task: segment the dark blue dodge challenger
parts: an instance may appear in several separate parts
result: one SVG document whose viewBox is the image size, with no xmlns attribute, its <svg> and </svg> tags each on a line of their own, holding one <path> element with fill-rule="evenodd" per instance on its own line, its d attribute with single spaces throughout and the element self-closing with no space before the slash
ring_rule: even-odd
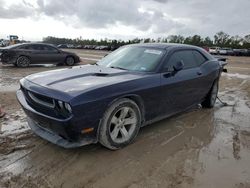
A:
<svg viewBox="0 0 250 188">
<path fill-rule="evenodd" d="M 200 103 L 204 107 L 209 108 L 213 107 L 217 97 L 220 74 L 223 70 L 224 64 L 216 59 L 201 48 L 187 45 L 171 44 L 155 44 L 144 44 L 128 45 L 117 50 L 107 56 L 94 65 L 87 65 L 39 73 L 28 76 L 20 81 L 21 86 L 17 93 L 17 97 L 24 110 L 28 117 L 28 123 L 32 130 L 38 135 L 51 142 L 66 148 L 71 148 L 99 142 L 106 147 L 113 150 L 119 149 L 127 145 L 133 141 L 139 132 L 140 127 L 170 116 L 188 109 Z"/>
</svg>

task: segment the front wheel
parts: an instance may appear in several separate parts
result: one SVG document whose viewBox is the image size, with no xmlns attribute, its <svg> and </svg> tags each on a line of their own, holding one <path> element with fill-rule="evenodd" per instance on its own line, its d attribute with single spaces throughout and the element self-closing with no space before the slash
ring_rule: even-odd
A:
<svg viewBox="0 0 250 188">
<path fill-rule="evenodd" d="M 203 107 L 208 108 L 213 108 L 217 97 L 219 87 L 218 84 L 218 80 L 216 80 L 213 85 L 211 89 L 203 102 L 201 103 Z"/>
<path fill-rule="evenodd" d="M 112 150 L 116 150 L 124 147 L 131 143 L 134 140 L 138 133 L 141 125 L 141 115 L 140 110 L 137 104 L 133 101 L 129 99 L 125 98 L 117 101 L 111 105 L 105 113 L 102 120 L 100 125 L 100 129 L 99 140 L 102 145 Z"/>
<path fill-rule="evenodd" d="M 65 59 L 65 64 L 68 66 L 73 66 L 75 63 L 75 59 L 72 57 L 70 56 Z"/>
</svg>

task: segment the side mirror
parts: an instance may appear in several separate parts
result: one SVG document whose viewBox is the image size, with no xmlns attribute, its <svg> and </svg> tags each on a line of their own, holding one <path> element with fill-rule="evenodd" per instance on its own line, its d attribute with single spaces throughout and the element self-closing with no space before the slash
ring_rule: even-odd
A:
<svg viewBox="0 0 250 188">
<path fill-rule="evenodd" d="M 175 63 L 173 67 L 174 71 L 177 72 L 183 69 L 184 68 L 184 64 L 183 61 L 179 61 Z"/>
</svg>

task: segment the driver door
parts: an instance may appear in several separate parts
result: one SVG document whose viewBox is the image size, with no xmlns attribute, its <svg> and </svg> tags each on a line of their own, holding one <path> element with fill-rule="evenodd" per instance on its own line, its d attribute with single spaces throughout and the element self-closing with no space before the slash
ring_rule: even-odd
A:
<svg viewBox="0 0 250 188">
<path fill-rule="evenodd" d="M 180 50 L 172 53 L 168 59 L 165 63 L 163 72 L 161 75 L 161 105 L 162 103 L 161 109 L 162 115 L 171 115 L 184 110 L 192 105 L 196 104 L 196 98 L 199 93 L 198 89 L 199 85 L 200 69 L 196 62 L 193 55 L 192 50 Z M 178 71 L 174 70 L 173 66 L 180 61 L 182 61 L 184 65 L 183 69 Z"/>
</svg>

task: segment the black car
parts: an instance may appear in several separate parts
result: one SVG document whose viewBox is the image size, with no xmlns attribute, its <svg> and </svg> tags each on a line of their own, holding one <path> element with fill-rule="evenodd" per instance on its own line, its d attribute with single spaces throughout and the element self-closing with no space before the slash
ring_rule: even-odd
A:
<svg viewBox="0 0 250 188">
<path fill-rule="evenodd" d="M 233 49 L 235 55 L 238 56 L 247 56 L 248 54 L 248 50 L 246 49 Z"/>
<path fill-rule="evenodd" d="M 57 48 L 66 48 L 64 49 L 68 48 L 68 45 L 64 44 L 61 44 L 57 45 Z"/>
<path fill-rule="evenodd" d="M 209 108 L 213 107 L 217 96 L 220 75 L 226 62 L 222 62 L 212 56 L 204 50 L 200 48 L 188 45 L 162 44 L 139 44 L 133 45 L 125 46 L 111 53 L 94 65 L 76 66 L 72 68 L 39 73 L 31 75 L 21 80 L 21 89 L 17 91 L 17 97 L 28 117 L 28 121 L 29 125 L 34 132 L 43 138 L 66 148 L 70 148 L 98 142 L 110 149 L 119 149 L 129 144 L 135 139 L 140 127 L 170 116 L 188 109 L 200 103 L 204 107 Z"/>
<path fill-rule="evenodd" d="M 70 52 L 63 51 L 50 44 L 38 43 L 24 43 L 22 44 L 18 44 L 10 46 L 3 48 L 0 49 L 0 58 L 3 64 L 14 64 L 15 66 L 22 67 L 27 67 L 31 64 L 64 64 L 69 66 L 73 66 L 76 63 L 80 62 L 80 58 L 75 54 Z"/>
</svg>

